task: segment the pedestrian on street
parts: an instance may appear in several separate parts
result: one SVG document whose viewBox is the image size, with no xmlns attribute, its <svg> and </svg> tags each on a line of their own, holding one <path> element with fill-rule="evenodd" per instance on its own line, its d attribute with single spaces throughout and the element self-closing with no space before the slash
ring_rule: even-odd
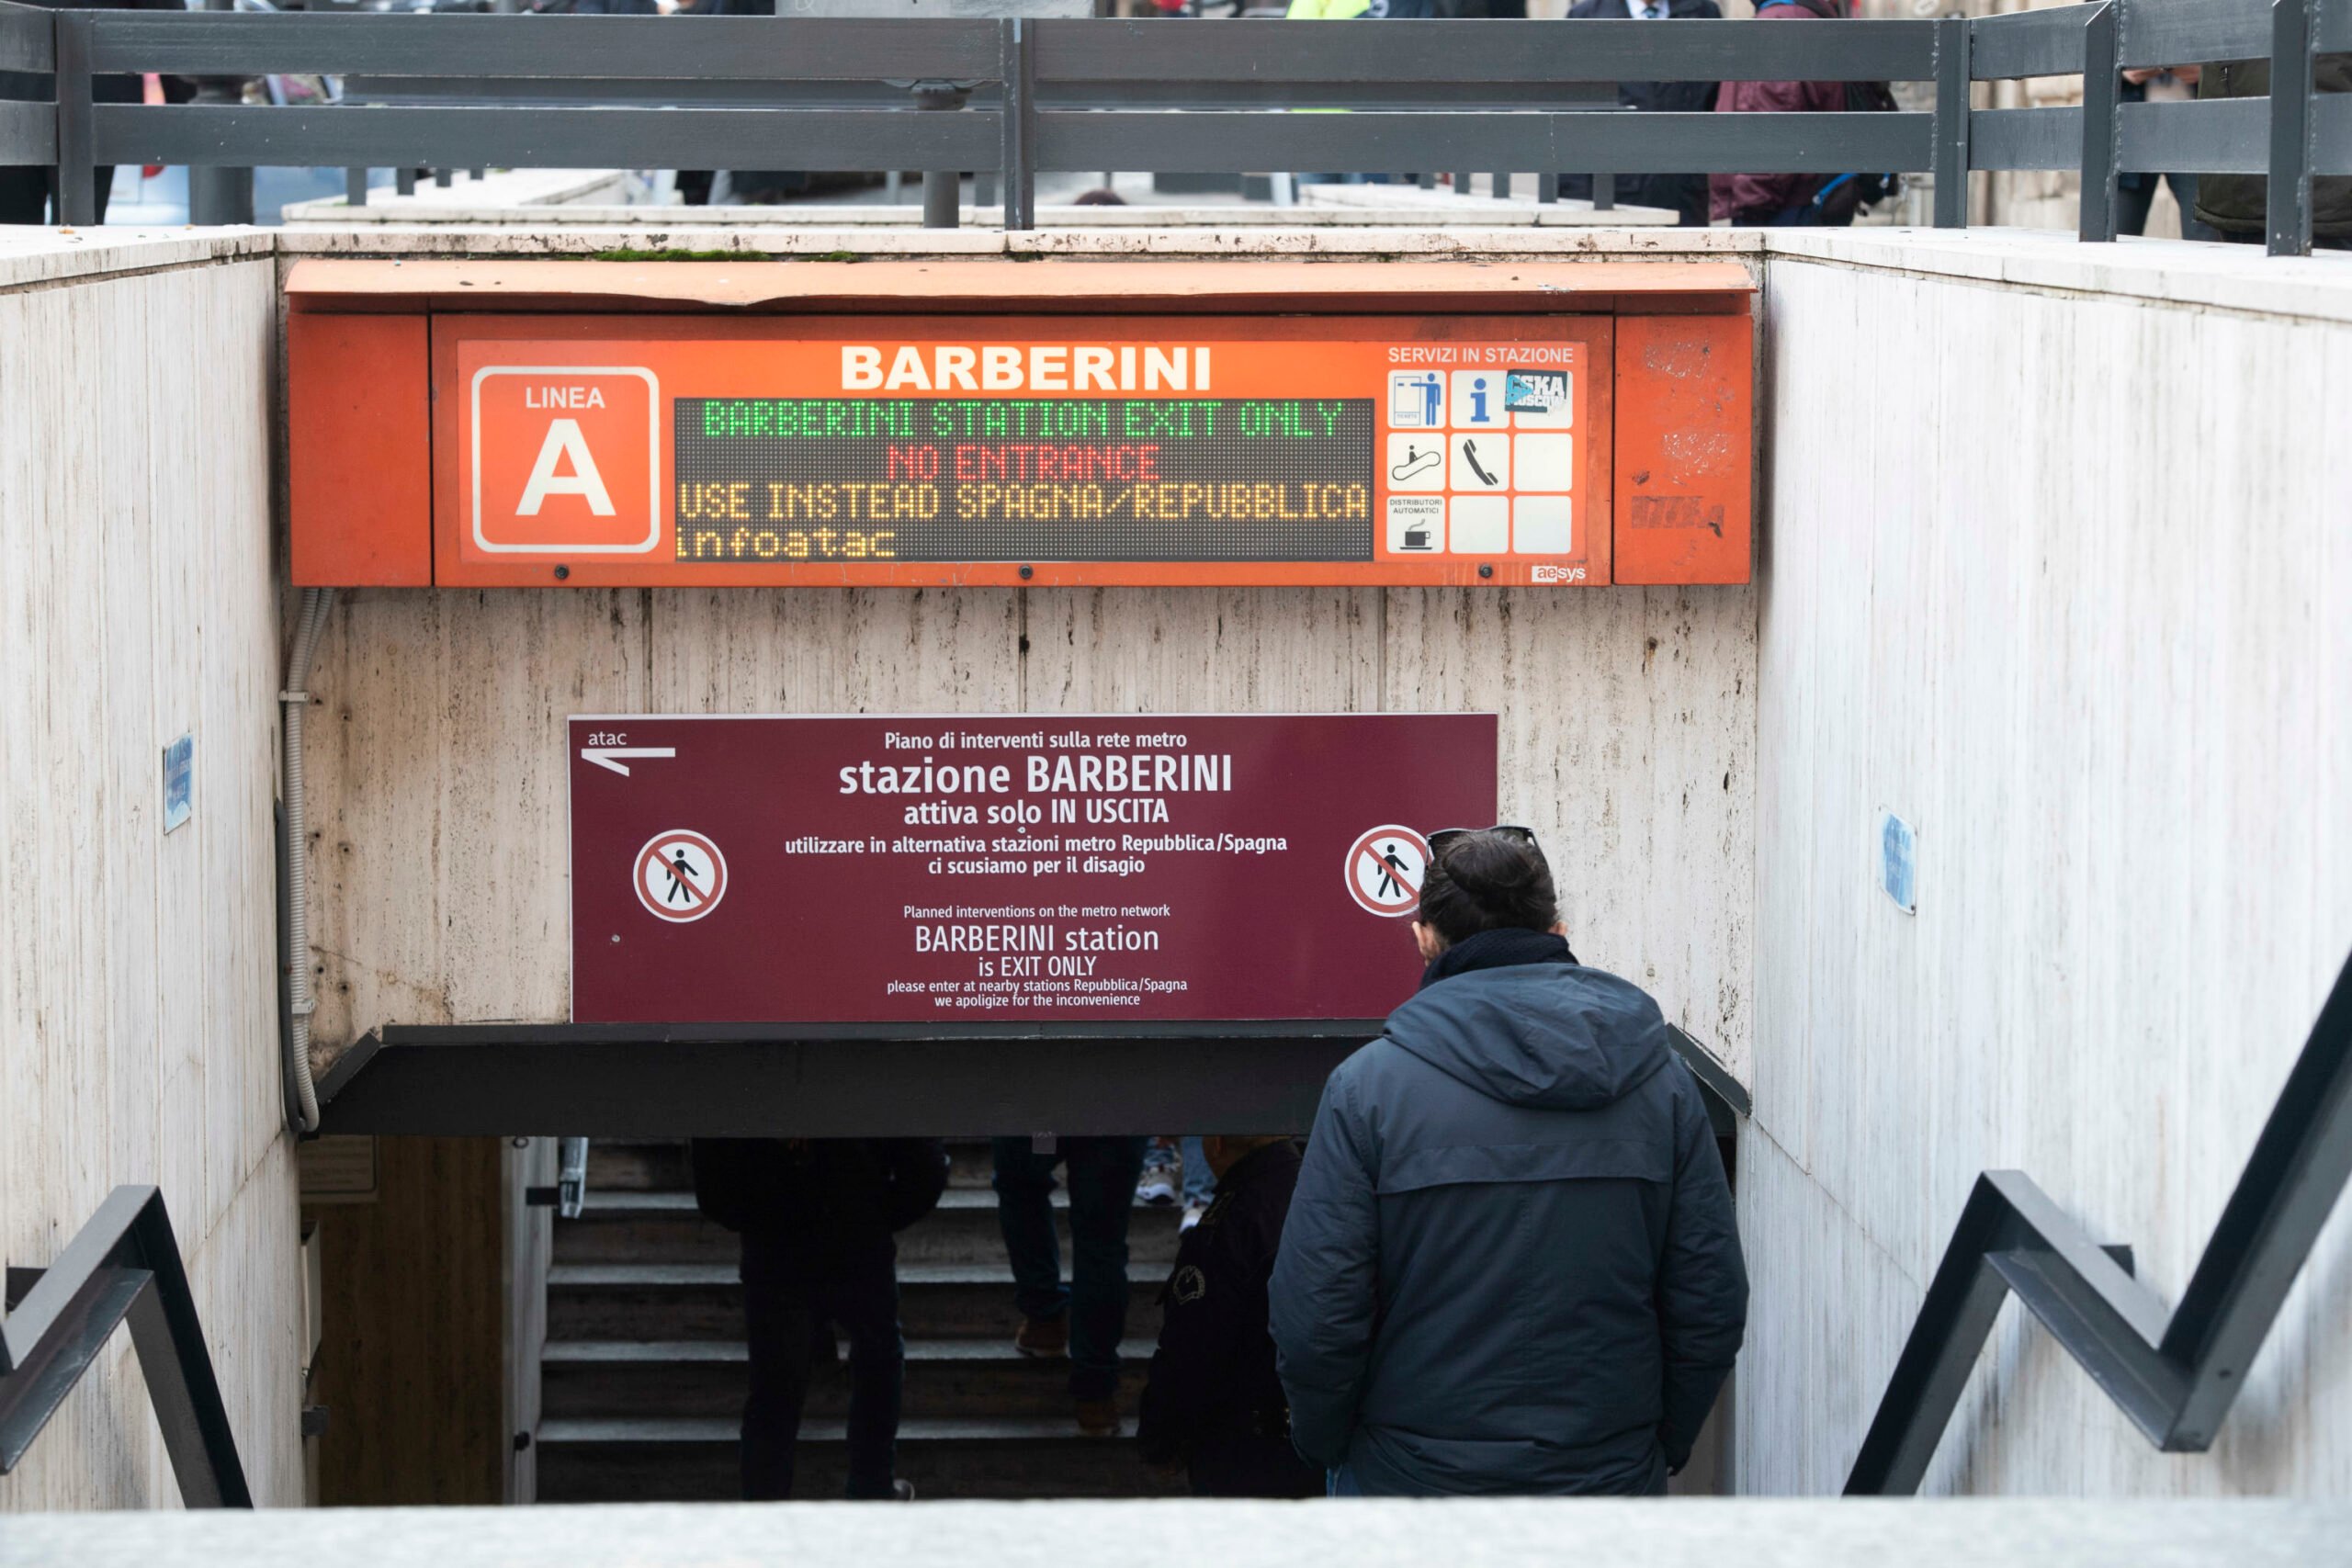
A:
<svg viewBox="0 0 2352 1568">
<path fill-rule="evenodd" d="M 63 224 L 64 219 L 57 166 L 22 165 L 0 167 L 0 225 Z M 109 72 L 90 77 L 90 98 L 93 104 L 127 105 L 141 103 L 144 89 L 141 76 Z M 182 0 L 22 0 L 43 9 L 93 9 L 183 12 Z M 54 97 L 52 79 L 44 74 L 0 71 L 0 98 L 37 100 Z M 94 220 L 103 224 L 109 201 L 115 167 L 103 164 L 92 170 L 95 198 Z M 195 96 L 198 84 L 179 75 L 164 75 L 160 79 L 164 102 L 185 104 Z"/>
<path fill-rule="evenodd" d="M 1057 1139 L 995 1138 L 991 1144 L 1000 1223 L 1015 1285 L 1015 1303 L 1023 1318 L 1013 1345 L 1024 1357 L 1070 1359 L 1069 1388 L 1079 1431 L 1089 1437 L 1116 1437 L 1120 1431 L 1118 1347 L 1125 1332 L 1128 1295 L 1128 1224 L 1144 1161 L 1145 1138 L 1138 1136 L 1081 1136 Z M 1072 1258 L 1069 1283 L 1065 1287 L 1051 1201 L 1057 1164 L 1063 1168 L 1068 1189 Z"/>
<path fill-rule="evenodd" d="M 1428 966 L 1417 995 L 1390 1015 L 1384 1033 L 1333 1071 L 1319 1106 L 1272 1280 L 1272 1327 L 1298 1452 L 1328 1473 L 1332 1495 L 1657 1494 L 1688 1457 L 1742 1341 L 1747 1288 L 1727 1182 L 1695 1078 L 1673 1053 L 1657 1004 L 1633 983 L 1577 963 L 1562 931 L 1551 873 L 1531 832 L 1502 828 L 1434 832 L 1413 932 Z"/>
<path fill-rule="evenodd" d="M 1628 204 L 1675 210 L 1679 226 L 1708 226 L 1710 212 L 1709 179 L 1704 174 L 1649 174 L 1617 177 L 1614 195 Z M 1720 20 L 1723 15 L 1715 0 L 1577 0 L 1567 11 L 1568 20 L 1591 19 L 1679 21 Z M 1629 82 L 1617 85 L 1620 106 L 1637 112 L 1706 113 L 1716 107 L 1719 84 L 1713 82 Z M 1588 172 L 1561 175 L 1557 194 L 1564 199 L 1590 199 L 1594 177 Z"/>
<path fill-rule="evenodd" d="M 1710 177 L 1711 214 L 1737 225 L 1784 226 L 1849 226 L 1853 220 L 1850 208 L 1834 215 L 1814 202 L 1835 176 L 1816 174 L 1715 174 Z M 1715 106 L 1721 112 L 1808 113 L 1845 112 L 1848 94 L 1845 83 L 1830 81 L 1723 82 Z M 1836 20 L 1843 16 L 1839 0 L 1758 0 L 1755 15 L 1758 21 Z"/>
<path fill-rule="evenodd" d="M 1154 1136 L 1148 1139 L 1143 1172 L 1136 1190 L 1136 1201 L 1148 1207 L 1170 1207 L 1182 1203 L 1180 1232 L 1190 1232 L 1200 1221 L 1215 1196 L 1217 1179 L 1199 1136 Z"/>
<path fill-rule="evenodd" d="M 1161 1294 L 1162 1327 L 1142 1397 L 1137 1436 L 1145 1462 L 1165 1470 L 1184 1469 L 1196 1496 L 1298 1498 L 1321 1495 L 1324 1477 L 1295 1453 L 1268 1325 L 1268 1284 L 1301 1162 L 1297 1145 L 1288 1137 L 1211 1137 L 1201 1139 L 1205 1160 L 1216 1174 L 1216 1195 L 1197 1224 L 1182 1235 L 1176 1264 Z"/>
<path fill-rule="evenodd" d="M 741 1425 L 741 1485 L 746 1501 L 785 1500 L 792 1496 L 796 1445 L 814 1359 L 833 1357 L 832 1325 L 850 1341 L 847 1496 L 852 1499 L 910 1500 L 914 1488 L 895 1475 L 895 1443 L 900 1418 L 904 1360 L 893 1237 L 933 1210 L 945 1188 L 948 1158 L 940 1141 L 922 1139 L 825 1140 L 696 1139 L 692 1149 L 697 1206 L 707 1217 L 740 1235 L 750 1383 Z"/>
<path fill-rule="evenodd" d="M 2192 216 L 2231 243 L 2259 244 L 2267 242 L 2268 179 L 2264 173 L 2207 174 L 2199 176 Z M 2311 179 L 2312 229 L 2315 249 L 2352 251 L 2352 175 L 2321 175 Z M 2270 89 L 2270 62 L 2249 60 L 2204 65 L 2198 89 L 2199 99 L 2267 98 Z M 2317 54 L 2312 64 L 2313 89 L 2322 94 L 2352 94 L 2352 51 Z"/>
</svg>

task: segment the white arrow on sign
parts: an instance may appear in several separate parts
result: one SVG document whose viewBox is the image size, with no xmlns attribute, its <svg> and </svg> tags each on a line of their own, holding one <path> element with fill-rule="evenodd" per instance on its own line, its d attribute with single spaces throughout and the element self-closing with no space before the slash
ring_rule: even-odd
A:
<svg viewBox="0 0 2352 1568">
<path fill-rule="evenodd" d="M 675 758 L 676 749 L 668 747 L 588 747 L 582 750 L 581 756 L 583 760 L 624 776 L 628 776 L 632 771 L 628 764 L 617 760 L 627 758 L 645 759 Z"/>
</svg>

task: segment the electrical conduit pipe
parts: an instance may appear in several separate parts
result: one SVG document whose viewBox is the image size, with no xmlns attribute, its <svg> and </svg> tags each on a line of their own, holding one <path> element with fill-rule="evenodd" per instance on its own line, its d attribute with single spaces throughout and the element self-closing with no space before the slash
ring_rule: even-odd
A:
<svg viewBox="0 0 2352 1568">
<path fill-rule="evenodd" d="M 321 1119 L 310 1062 L 311 1020 L 316 1005 L 312 993 L 308 935 L 308 840 L 303 767 L 303 724 L 310 694 L 304 689 L 332 600 L 330 589 L 305 588 L 286 682 L 277 697 L 283 705 L 283 797 L 287 835 L 288 913 L 284 932 L 283 971 L 287 978 L 290 1023 L 286 1039 L 288 1077 L 297 1103 L 288 1107 L 291 1121 L 300 1133 L 315 1132 Z"/>
</svg>

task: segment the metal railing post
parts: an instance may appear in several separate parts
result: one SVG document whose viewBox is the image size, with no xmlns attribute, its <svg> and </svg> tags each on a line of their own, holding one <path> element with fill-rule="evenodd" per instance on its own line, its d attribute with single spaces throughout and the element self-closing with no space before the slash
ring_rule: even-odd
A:
<svg viewBox="0 0 2352 1568">
<path fill-rule="evenodd" d="M 55 84 L 56 221 L 63 226 L 95 226 L 98 221 L 94 151 L 92 77 L 89 66 L 94 16 L 88 12 L 60 11 L 55 18 Z"/>
<path fill-rule="evenodd" d="M 2312 250 L 2312 167 L 2314 149 L 2312 0 L 2272 0 L 2268 164 L 2266 207 L 2267 249 L 2270 255 L 2308 255 Z"/>
<path fill-rule="evenodd" d="M 1003 188 L 1002 226 L 1007 232 L 1035 228 L 1035 36 L 1021 17 L 1011 17 L 1000 21 L 1001 76 L 1001 167 Z"/>
<path fill-rule="evenodd" d="M 2109 243 L 2116 238 L 2120 87 L 2119 26 L 2120 0 L 2106 0 L 2093 8 L 2084 27 L 2084 72 L 2079 238 L 2084 242 Z"/>
<path fill-rule="evenodd" d="M 346 208 L 366 207 L 368 200 L 368 169 L 355 167 L 346 170 Z"/>
<path fill-rule="evenodd" d="M 1609 173 L 1596 173 L 1592 175 L 1591 200 L 1593 209 L 1597 211 L 1614 210 L 1616 204 L 1616 186 L 1615 175 Z"/>
<path fill-rule="evenodd" d="M 190 164 L 187 171 L 189 221 L 201 227 L 249 223 L 254 220 L 252 169 L 211 164 Z M 195 103 L 209 107 L 232 107 L 242 101 L 243 78 L 231 76 L 199 76 Z M 223 15 L 233 10 L 232 0 L 205 0 L 204 11 Z"/>
<path fill-rule="evenodd" d="M 927 169 L 922 172 L 922 228 L 955 230 L 960 222 L 960 171 L 953 169 Z M 914 94 L 917 108 L 923 111 L 956 111 L 966 102 L 967 91 L 952 83 L 928 82 L 917 84 Z"/>
<path fill-rule="evenodd" d="M 1936 67 L 1933 135 L 1934 227 L 1966 228 L 1968 220 L 1968 185 L 1971 101 L 1970 43 L 1972 22 L 1964 17 L 1950 17 L 1937 22 L 1935 63 Z"/>
</svg>

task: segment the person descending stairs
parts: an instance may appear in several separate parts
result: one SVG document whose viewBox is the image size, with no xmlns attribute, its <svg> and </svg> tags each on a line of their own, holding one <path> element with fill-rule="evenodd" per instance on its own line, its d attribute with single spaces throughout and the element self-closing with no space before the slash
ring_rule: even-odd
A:
<svg viewBox="0 0 2352 1568">
<path fill-rule="evenodd" d="M 595 1141 L 589 1149 L 587 1194 L 580 1218 L 555 1221 L 537 1451 L 540 1502 L 729 1500 L 740 1496 L 738 1428 L 749 1379 L 737 1237 L 698 1213 L 684 1141 Z M 1084 1437 L 1074 1416 L 1068 1360 L 1017 1352 L 1013 1341 L 1023 1324 L 1000 1227 L 987 1142 L 951 1142 L 949 1184 L 936 1210 L 898 1235 L 898 1272 L 907 1363 L 896 1469 L 922 1499 L 1149 1496 L 1182 1493 L 1182 1479 L 1156 1473 L 1142 1463 L 1133 1438 L 1133 1407 L 1158 1325 L 1157 1298 L 1176 1254 L 1176 1212 L 1139 1206 L 1132 1215 L 1125 1364 L 1125 1409 L 1115 1437 Z M 801 1424 L 793 1496 L 808 1500 L 840 1498 L 847 1482 L 848 1366 L 820 1352 Z M 1070 1257 L 1066 1199 L 1052 1198 L 1062 1257 Z"/>
</svg>

